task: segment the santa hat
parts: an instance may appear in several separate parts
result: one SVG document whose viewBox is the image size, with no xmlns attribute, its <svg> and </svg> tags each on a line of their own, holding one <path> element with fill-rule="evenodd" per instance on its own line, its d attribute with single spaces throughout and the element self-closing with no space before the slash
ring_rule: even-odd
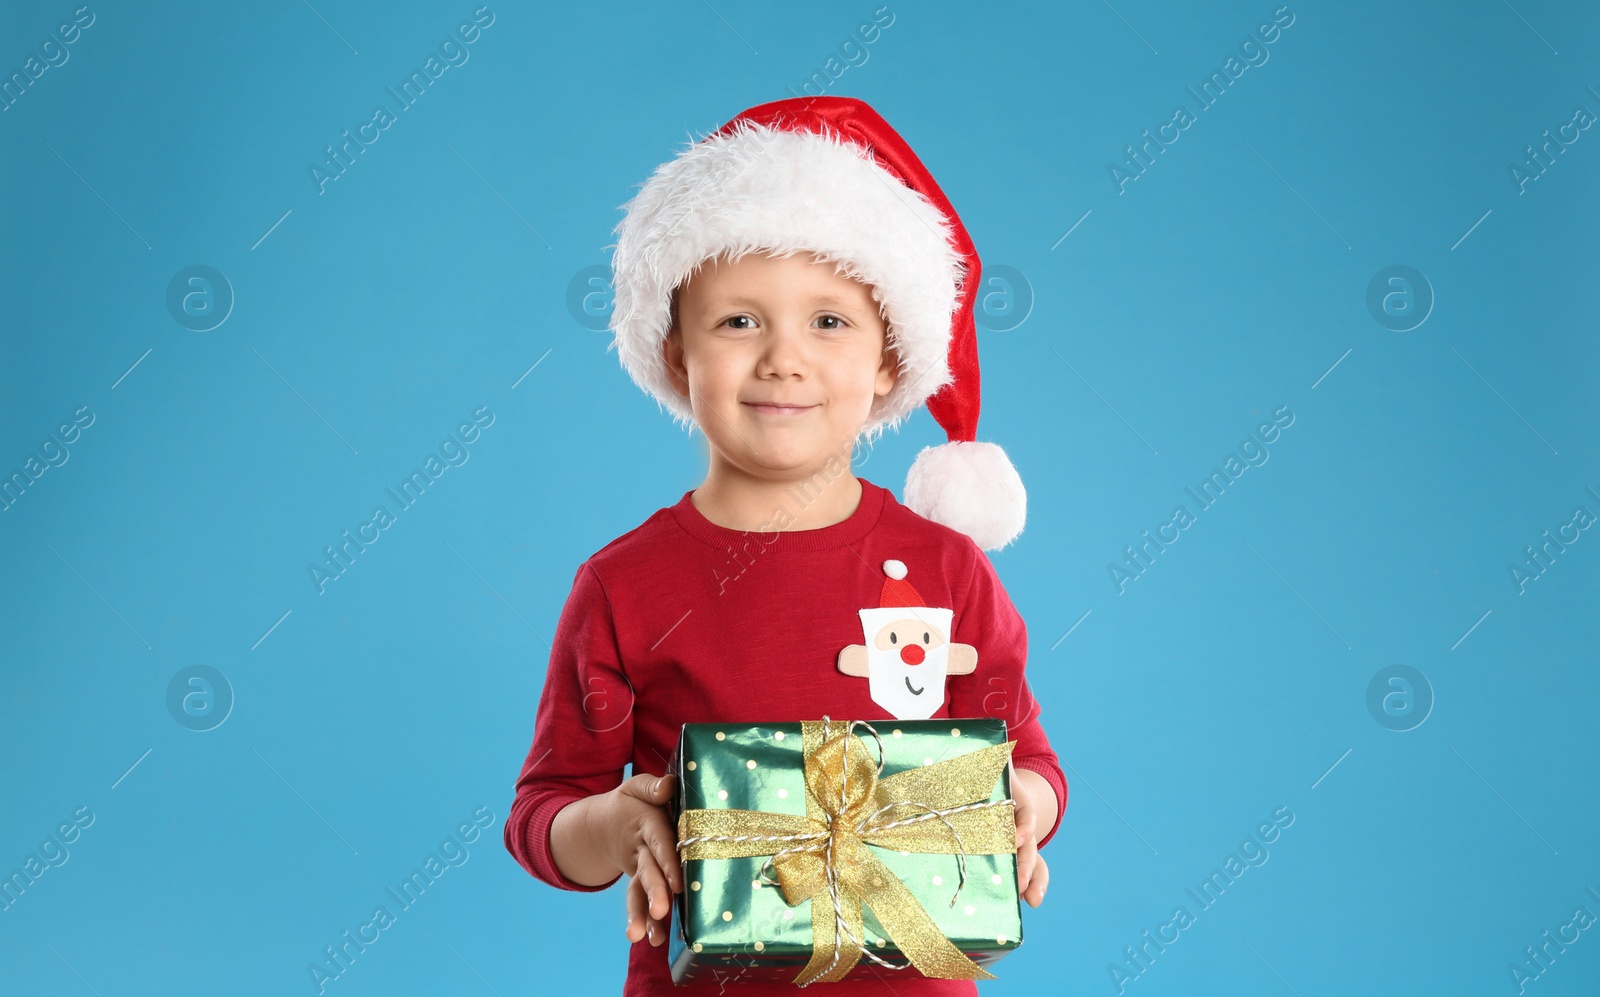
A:
<svg viewBox="0 0 1600 997">
<path fill-rule="evenodd" d="M 763 252 L 784 256 L 803 250 L 835 264 L 841 273 L 869 285 L 888 322 L 888 342 L 901 358 L 897 382 L 888 396 L 876 400 L 864 433 L 870 443 L 925 402 L 949 441 L 920 451 L 908 474 L 903 499 L 913 512 L 967 534 L 983 549 L 1000 549 L 1019 536 L 1025 522 L 1026 494 L 1017 471 L 998 444 L 976 441 L 980 388 L 974 309 L 982 267 L 972 241 L 945 195 L 904 140 L 865 101 L 828 96 L 780 100 L 750 108 L 661 166 L 626 207 L 613 258 L 613 343 L 628 374 L 682 423 L 693 424 L 692 408 L 674 391 L 661 349 L 670 327 L 672 293 L 707 259 Z"/>
<path fill-rule="evenodd" d="M 880 598 L 879 608 L 902 607 L 923 607 L 927 605 L 920 594 L 906 579 L 908 571 L 904 563 L 896 559 L 888 559 L 883 564 L 883 570 L 886 576 Z"/>
</svg>

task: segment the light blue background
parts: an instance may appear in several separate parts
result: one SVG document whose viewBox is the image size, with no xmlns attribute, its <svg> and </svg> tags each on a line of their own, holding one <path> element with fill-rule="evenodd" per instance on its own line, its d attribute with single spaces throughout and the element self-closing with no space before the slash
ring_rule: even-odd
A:
<svg viewBox="0 0 1600 997">
<path fill-rule="evenodd" d="M 874 3 L 492 5 L 494 25 L 322 195 L 307 170 L 471 14 L 473 3 L 93 3 L 95 22 L 0 118 L 3 231 L 0 468 L 10 473 L 83 404 L 97 420 L 0 520 L 4 580 L 0 872 L 17 867 L 80 805 L 97 815 L 70 854 L 0 915 L 1 990 L 21 994 L 312 994 L 306 968 L 479 806 L 495 815 L 489 833 L 326 991 L 351 994 L 617 992 L 625 970 L 622 894 L 558 894 L 519 869 L 500 843 L 558 614 L 580 561 L 701 480 L 705 440 L 678 432 L 566 305 L 573 274 L 607 260 L 618 209 L 657 164 L 749 105 L 787 96 L 837 51 Z M 1600 515 L 1595 276 L 1600 129 L 1591 128 L 1522 194 L 1507 168 L 1582 105 L 1600 115 L 1600 12 L 1548 0 L 1412 4 L 1292 0 L 1293 24 L 1211 109 L 1188 96 L 1279 4 L 1121 2 L 988 6 L 891 3 L 895 22 L 827 92 L 865 97 L 909 139 L 961 213 L 985 260 L 1025 273 L 1035 303 L 1016 330 L 980 333 L 985 397 L 980 437 L 1006 446 L 1030 491 L 1027 532 L 993 560 L 1032 632 L 1031 679 L 1073 788 L 1062 831 L 1047 849 L 1053 888 L 987 993 L 1117 994 L 1108 969 L 1279 806 L 1297 818 L 1253 868 L 1125 988 L 1131 994 L 1517 993 L 1508 967 L 1582 905 L 1600 915 L 1595 646 L 1600 534 L 1587 532 L 1521 594 L 1508 567 L 1582 505 Z M 321 596 L 306 571 L 479 405 L 495 414 L 464 466 L 452 468 Z M 1120 595 L 1106 567 L 1156 525 L 1276 407 L 1297 416 L 1270 452 Z M 200 663 L 224 672 L 237 700 L 223 726 L 198 734 L 175 723 L 164 702 L 173 675 Z M 1393 333 L 1366 309 L 1367 282 L 1392 263 L 1420 269 L 1438 298 L 1423 326 Z M 214 332 L 190 332 L 166 310 L 167 282 L 192 263 L 224 272 L 237 303 Z M 1424 672 L 1436 698 L 1425 724 L 1397 734 L 1367 712 L 1368 681 L 1395 663 Z M 74 3 L 7 4 L 0 72 L 20 70 Z M 1526 992 L 1588 995 L 1600 987 L 1600 932 L 1585 930 Z M 1182 101 L 1199 119 L 1120 195 L 1107 169 Z M 857 469 L 899 495 L 911 458 L 943 435 L 924 411 Z"/>
</svg>

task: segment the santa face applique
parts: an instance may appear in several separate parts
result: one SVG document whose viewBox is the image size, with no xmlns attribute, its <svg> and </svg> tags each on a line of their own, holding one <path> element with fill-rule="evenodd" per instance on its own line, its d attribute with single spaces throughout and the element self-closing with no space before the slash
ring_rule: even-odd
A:
<svg viewBox="0 0 1600 997">
<path fill-rule="evenodd" d="M 887 560 L 882 567 L 886 576 L 879 607 L 858 610 L 866 643 L 846 646 L 839 654 L 838 669 L 845 674 L 868 677 L 871 699 L 898 720 L 928 719 L 944 705 L 946 676 L 972 673 L 978 660 L 975 646 L 951 642 L 953 609 L 924 606 L 924 599 L 906 580 L 907 566 L 899 560 Z"/>
</svg>

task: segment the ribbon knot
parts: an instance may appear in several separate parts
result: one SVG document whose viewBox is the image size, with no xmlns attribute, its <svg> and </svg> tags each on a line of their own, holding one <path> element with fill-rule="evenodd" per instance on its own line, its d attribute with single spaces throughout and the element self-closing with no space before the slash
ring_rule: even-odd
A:
<svg viewBox="0 0 1600 997">
<path fill-rule="evenodd" d="M 945 937 L 909 888 L 866 846 L 870 844 L 907 852 L 955 855 L 961 884 L 965 883 L 965 855 L 1015 853 L 1014 801 L 988 799 L 1015 746 L 1014 740 L 882 778 L 883 746 L 875 731 L 864 721 L 835 724 L 826 719 L 801 723 L 807 815 L 724 809 L 685 810 L 679 819 L 678 847 L 684 859 L 768 856 L 760 874 L 765 881 L 769 867 L 789 906 L 812 900 L 813 952 L 795 983 L 841 980 L 863 956 L 890 969 L 914 966 L 927 977 L 954 979 L 993 979 Z M 909 962 L 891 964 L 866 949 L 862 906 L 868 907 Z M 876 764 L 868 746 L 853 730 L 864 726 L 879 745 Z"/>
</svg>

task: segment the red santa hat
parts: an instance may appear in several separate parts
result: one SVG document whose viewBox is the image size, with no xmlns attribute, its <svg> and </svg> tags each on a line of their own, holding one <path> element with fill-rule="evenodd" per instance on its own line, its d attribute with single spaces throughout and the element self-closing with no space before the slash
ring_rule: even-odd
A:
<svg viewBox="0 0 1600 997">
<path fill-rule="evenodd" d="M 923 607 L 927 605 L 918 591 L 906 580 L 908 572 L 906 564 L 896 559 L 890 559 L 883 562 L 883 570 L 886 576 L 880 597 L 879 608 L 902 607 Z"/>
<path fill-rule="evenodd" d="M 950 203 L 911 148 L 868 104 L 855 98 L 828 96 L 779 100 L 750 108 L 661 166 L 625 208 L 613 257 L 613 345 L 630 377 L 685 425 L 695 422 L 689 402 L 674 391 L 661 349 L 670 327 L 672 293 L 707 259 L 761 252 L 783 255 L 808 251 L 870 287 L 888 322 L 888 341 L 900 358 L 897 384 L 888 396 L 876 400 L 863 434 L 870 443 L 925 402 L 949 441 L 920 451 L 908 474 L 903 500 L 914 512 L 971 536 L 982 549 L 1000 549 L 1020 535 L 1026 518 L 1026 495 L 1018 473 L 999 445 L 976 441 L 980 388 L 974 309 L 982 269 L 973 242 Z"/>
</svg>

